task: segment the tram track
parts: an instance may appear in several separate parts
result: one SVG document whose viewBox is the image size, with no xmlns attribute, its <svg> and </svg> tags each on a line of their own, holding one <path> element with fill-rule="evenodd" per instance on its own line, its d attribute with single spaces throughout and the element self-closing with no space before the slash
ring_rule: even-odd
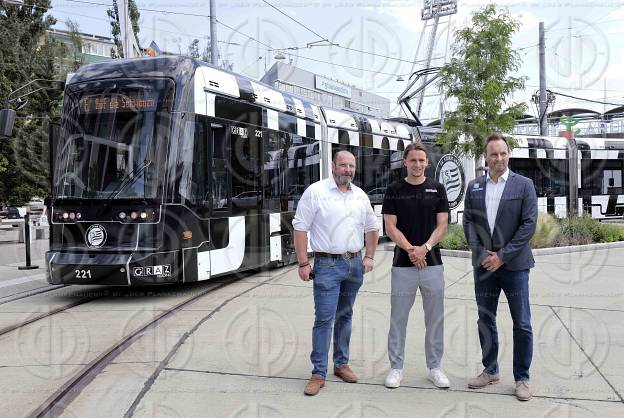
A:
<svg viewBox="0 0 624 418">
<path fill-rule="evenodd" d="M 148 331 L 155 328 L 161 323 L 188 305 L 214 292 L 240 280 L 240 276 L 234 276 L 215 283 L 208 288 L 188 298 L 165 310 L 153 319 L 142 325 L 106 349 L 96 358 L 87 364 L 71 378 L 67 381 L 28 416 L 35 418 L 48 418 L 61 416 L 74 399 L 108 366 L 121 354 Z M 252 286 L 230 297 L 218 307 L 214 309 L 210 316 L 217 312 L 227 303 L 292 270 L 290 267 L 284 272 Z M 155 379 L 169 359 L 177 350 L 181 344 L 180 340 L 162 363 L 158 367 L 150 381 Z M 141 392 L 131 407 L 131 411 L 135 408 L 137 403 L 150 388 L 152 384 L 148 384 Z M 182 340 L 186 340 L 203 321 L 203 320 L 191 330 L 184 333 Z"/>
<path fill-rule="evenodd" d="M 40 314 L 19 323 L 0 328 L 0 337 L 36 322 L 50 317 L 57 314 L 68 310 L 77 306 L 83 305 L 96 300 L 100 299 L 109 295 L 109 293 L 101 295 L 88 297 L 72 302 L 68 304 Z M 46 292 L 44 291 L 17 299 L 16 300 L 22 299 Z M 55 290 L 54 288 L 49 290 Z"/>
<path fill-rule="evenodd" d="M 8 303 L 17 301 L 23 299 L 52 291 L 67 286 L 65 285 L 46 285 L 38 288 L 26 290 L 9 295 L 0 298 L 0 305 Z"/>
</svg>

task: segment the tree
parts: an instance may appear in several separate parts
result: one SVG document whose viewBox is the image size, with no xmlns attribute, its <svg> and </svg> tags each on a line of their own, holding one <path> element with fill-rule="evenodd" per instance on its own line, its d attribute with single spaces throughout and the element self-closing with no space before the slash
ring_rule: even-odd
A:
<svg viewBox="0 0 624 418">
<path fill-rule="evenodd" d="M 206 45 L 200 53 L 199 39 L 194 38 L 190 45 L 189 43 L 188 51 L 188 55 L 193 58 L 199 59 L 205 62 L 211 62 L 210 38 L 206 36 Z"/>
<path fill-rule="evenodd" d="M 457 106 L 454 111 L 445 113 L 444 133 L 437 135 L 437 141 L 448 151 L 481 157 L 485 140 L 490 133 L 511 131 L 515 125 L 516 119 L 526 112 L 525 103 L 512 104 L 504 109 L 514 91 L 524 88 L 525 76 L 515 77 L 509 74 L 518 70 L 521 63 L 519 56 L 511 47 L 512 37 L 519 27 L 519 23 L 511 17 L 507 11 L 498 11 L 494 5 L 488 5 L 472 15 L 472 25 L 455 31 L 455 43 L 452 49 L 452 60 L 441 68 L 439 87 L 445 93 L 445 97 L 455 99 Z"/>
<path fill-rule="evenodd" d="M 51 16 L 46 14 L 50 4 L 50 0 L 35 0 L 29 5 L 13 5 L 0 1 L 0 92 L 0 103 L 4 106 L 11 91 L 34 79 L 52 79 L 64 77 L 60 72 L 62 59 L 68 51 L 61 43 L 46 37 L 46 30 L 57 21 Z M 61 92 L 51 91 L 42 91 L 29 96 L 27 102 L 19 104 L 13 137 L 0 141 L 0 170 L 3 170 L 0 180 L 0 202 L 18 205 L 24 204 L 34 196 L 45 196 L 49 190 L 48 163 L 48 125 L 50 118 L 58 115 L 61 101 Z"/>
<path fill-rule="evenodd" d="M 111 31 L 117 50 L 111 47 L 111 56 L 113 59 L 126 57 L 125 51 L 123 51 L 123 46 L 120 38 L 121 34 L 120 22 L 118 4 L 117 0 L 113 0 L 112 8 L 107 10 L 107 15 L 110 17 Z M 129 14 L 134 36 L 138 39 L 138 34 L 140 31 L 139 25 L 140 13 L 134 0 L 128 0 L 128 12 Z"/>
<path fill-rule="evenodd" d="M 75 71 L 81 66 L 85 64 L 83 57 L 82 50 L 83 46 L 82 39 L 80 35 L 80 29 L 78 23 L 70 19 L 66 20 L 66 25 L 70 33 L 70 38 L 72 43 L 73 51 L 73 59 L 71 71 Z"/>
<path fill-rule="evenodd" d="M 188 55 L 193 58 L 199 59 L 200 58 L 199 47 L 199 40 L 194 38 L 188 48 Z"/>
</svg>

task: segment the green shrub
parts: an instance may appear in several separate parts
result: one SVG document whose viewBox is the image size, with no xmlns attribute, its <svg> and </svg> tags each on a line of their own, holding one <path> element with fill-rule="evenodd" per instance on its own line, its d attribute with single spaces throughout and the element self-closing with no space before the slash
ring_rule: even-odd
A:
<svg viewBox="0 0 624 418">
<path fill-rule="evenodd" d="M 624 228 L 620 226 L 616 225 L 604 224 L 601 223 L 602 237 L 602 242 L 607 242 L 624 241 Z"/>
<path fill-rule="evenodd" d="M 604 224 L 587 216 L 582 217 L 563 219 L 560 224 L 560 234 L 557 240 L 557 245 L 561 246 L 568 245 L 577 245 L 593 243 L 624 241 L 624 228 L 614 225 Z"/>
<path fill-rule="evenodd" d="M 531 248 L 541 248 L 550 247 L 554 245 L 560 233 L 560 229 L 559 224 L 553 216 L 549 214 L 539 212 L 535 232 L 531 240 Z"/>
<path fill-rule="evenodd" d="M 451 224 L 448 228 L 448 232 L 440 243 L 440 247 L 445 249 L 454 250 L 468 250 L 469 248 L 464 233 L 463 228 L 461 224 Z"/>
</svg>

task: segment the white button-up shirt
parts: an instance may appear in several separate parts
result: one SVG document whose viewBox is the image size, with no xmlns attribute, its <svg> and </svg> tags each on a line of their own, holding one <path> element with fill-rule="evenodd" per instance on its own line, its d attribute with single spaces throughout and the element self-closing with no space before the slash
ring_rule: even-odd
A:
<svg viewBox="0 0 624 418">
<path fill-rule="evenodd" d="M 497 214 L 501 199 L 509 174 L 509 169 L 507 169 L 499 178 L 496 183 L 492 180 L 489 173 L 488 174 L 486 180 L 486 193 L 485 200 L 488 222 L 491 234 L 493 233 Z"/>
<path fill-rule="evenodd" d="M 364 246 L 364 235 L 368 232 L 378 230 L 377 218 L 374 213 L 367 195 L 363 190 L 352 184 L 346 192 L 341 192 L 332 176 L 314 183 L 305 190 L 298 204 L 295 216 L 292 223 L 295 230 L 309 232 L 310 247 L 313 251 L 337 254 L 360 251 Z"/>
</svg>

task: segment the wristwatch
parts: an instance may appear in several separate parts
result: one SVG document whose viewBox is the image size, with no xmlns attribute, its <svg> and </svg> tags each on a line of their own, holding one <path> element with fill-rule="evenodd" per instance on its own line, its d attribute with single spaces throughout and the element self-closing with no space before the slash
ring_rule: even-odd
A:
<svg viewBox="0 0 624 418">
<path fill-rule="evenodd" d="M 426 248 L 428 252 L 432 250 L 432 246 L 427 242 L 425 243 L 424 244 L 424 245 Z"/>
</svg>

